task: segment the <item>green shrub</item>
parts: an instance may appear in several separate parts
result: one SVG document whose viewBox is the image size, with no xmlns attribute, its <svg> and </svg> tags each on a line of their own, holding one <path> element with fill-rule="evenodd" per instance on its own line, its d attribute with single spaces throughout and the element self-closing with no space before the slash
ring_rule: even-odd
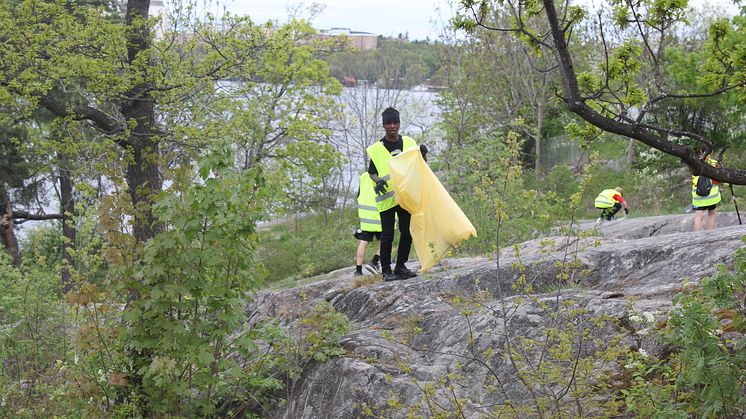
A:
<svg viewBox="0 0 746 419">
<path fill-rule="evenodd" d="M 40 264 L 48 270 L 53 270 L 58 269 L 61 262 L 61 255 L 60 250 L 62 246 L 62 237 L 61 230 L 57 224 L 46 224 L 36 228 L 30 229 L 20 241 L 19 246 L 26 260 L 24 267 L 40 267 Z"/>
<path fill-rule="evenodd" d="M 662 336 L 675 351 L 662 360 L 650 356 L 638 357 L 627 363 L 634 372 L 634 380 L 631 386 L 623 391 L 628 409 L 641 416 L 666 417 L 678 416 L 723 417 L 741 417 L 746 410 L 745 387 L 743 378 L 746 367 L 746 316 L 744 312 L 743 296 L 746 289 L 746 247 L 737 251 L 732 269 L 721 266 L 717 274 L 710 278 L 702 281 L 702 289 L 690 288 L 674 298 L 674 308 L 670 311 L 666 328 L 662 332 Z M 731 335 L 725 332 L 738 332 Z"/>
<path fill-rule="evenodd" d="M 64 399 L 65 406 L 61 407 L 56 397 L 66 385 L 64 374 L 60 370 L 60 365 L 65 361 L 70 349 L 69 327 L 66 323 L 67 308 L 60 291 L 59 275 L 45 268 L 45 260 L 37 260 L 37 264 L 26 254 L 28 268 L 25 273 L 13 267 L 6 252 L 0 251 L 0 334 L 0 417 L 46 417 L 64 413 L 71 408 Z"/>
<path fill-rule="evenodd" d="M 250 360 L 255 345 L 243 334 L 239 339 L 233 334 L 244 326 L 246 321 L 246 299 L 259 283 L 261 272 L 254 269 L 256 241 L 255 221 L 258 217 L 257 207 L 262 201 L 259 177 L 253 171 L 235 173 L 229 169 L 232 155 L 226 147 L 216 147 L 213 153 L 202 160 L 200 169 L 201 181 L 187 190 L 164 194 L 155 207 L 162 223 L 171 227 L 147 243 L 137 264 L 130 268 L 125 266 L 121 280 L 116 283 L 119 298 L 137 295 L 127 306 L 122 314 L 127 327 L 120 332 L 116 343 L 123 362 L 113 359 L 106 373 L 123 374 L 128 383 L 119 394 L 147 415 L 154 413 L 184 416 L 211 416 L 218 413 L 221 400 L 233 393 L 235 387 L 248 379 L 247 370 L 236 356 Z M 262 386 L 277 387 L 277 382 L 262 382 Z"/>
<path fill-rule="evenodd" d="M 195 417 L 220 417 L 240 411 L 246 416 L 251 407 L 263 403 L 270 394 L 281 388 L 291 368 L 285 364 L 288 334 L 271 322 L 250 325 L 246 304 L 261 282 L 264 270 L 257 267 L 257 245 L 256 220 L 260 218 L 264 192 L 260 171 L 235 172 L 229 168 L 233 157 L 228 147 L 219 147 L 200 163 L 200 181 L 184 191 L 164 194 L 155 207 L 162 222 L 170 228 L 145 244 L 135 266 L 123 266 L 122 280 L 116 283 L 119 298 L 136 293 L 137 298 L 129 302 L 121 314 L 127 328 L 120 328 L 115 342 L 116 354 L 110 360 L 104 375 L 122 377 L 115 407 L 133 406 L 133 414 Z M 302 351 L 291 345 L 289 350 L 305 359 L 314 359 L 319 362 L 340 354 L 338 344 L 340 334 L 346 331 L 346 319 L 326 308 L 312 311 L 317 318 L 306 323 L 308 344 Z M 324 252 L 309 245 L 307 253 L 323 257 Z"/>
</svg>

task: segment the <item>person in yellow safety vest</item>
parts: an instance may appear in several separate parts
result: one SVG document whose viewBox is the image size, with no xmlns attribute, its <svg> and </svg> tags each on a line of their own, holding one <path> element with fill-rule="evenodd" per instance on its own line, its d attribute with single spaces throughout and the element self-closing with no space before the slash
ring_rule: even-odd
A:
<svg viewBox="0 0 746 419">
<path fill-rule="evenodd" d="M 692 190 L 691 194 L 692 200 L 692 208 L 694 211 L 694 232 L 702 230 L 702 221 L 705 211 L 709 212 L 706 224 L 706 229 L 710 230 L 714 228 L 716 219 L 716 210 L 717 204 L 721 202 L 721 197 L 717 180 L 713 180 L 709 195 L 705 196 L 700 196 L 696 193 L 699 176 L 692 176 Z M 703 160 L 715 168 L 720 168 L 720 164 L 715 159 L 711 158 L 712 148 L 706 144 L 702 144 L 699 150 Z"/>
<path fill-rule="evenodd" d="M 376 202 L 376 194 L 374 190 L 375 184 L 371 179 L 369 174 L 366 172 L 360 176 L 360 184 L 358 192 L 357 202 L 359 222 L 359 227 L 354 234 L 354 237 L 359 240 L 358 247 L 356 253 L 356 267 L 355 276 L 363 275 L 363 263 L 365 256 L 365 252 L 369 243 L 376 237 L 379 241 L 379 246 L 376 253 L 368 266 L 374 273 L 380 272 L 380 265 L 379 261 L 380 257 L 381 222 Z"/>
<path fill-rule="evenodd" d="M 596 221 L 598 223 L 605 221 L 609 221 L 613 220 L 616 213 L 624 206 L 625 215 L 629 213 L 628 204 L 622 196 L 623 190 L 620 186 L 615 188 L 603 190 L 596 198 L 594 204 L 595 208 L 602 210 L 600 216 Z"/>
<path fill-rule="evenodd" d="M 380 261 L 384 281 L 391 281 L 416 277 L 416 273 L 408 269 L 405 264 L 409 257 L 412 241 L 412 237 L 409 230 L 410 226 L 411 214 L 396 203 L 394 189 L 391 184 L 388 161 L 393 157 L 404 151 L 418 146 L 413 138 L 399 135 L 400 123 L 399 113 L 396 109 L 389 107 L 382 112 L 382 124 L 386 135 L 380 140 L 371 145 L 366 150 L 370 160 L 368 172 L 375 183 L 376 201 L 381 220 L 382 230 L 380 246 Z M 394 236 L 395 219 L 398 215 L 400 237 L 397 252 L 396 265 L 392 273 L 391 264 L 391 253 Z M 427 148 L 423 146 L 419 150 L 426 156 Z"/>
</svg>

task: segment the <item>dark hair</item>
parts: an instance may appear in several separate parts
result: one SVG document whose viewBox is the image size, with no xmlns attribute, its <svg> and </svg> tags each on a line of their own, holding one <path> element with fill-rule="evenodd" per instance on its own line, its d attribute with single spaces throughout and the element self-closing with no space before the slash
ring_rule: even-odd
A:
<svg viewBox="0 0 746 419">
<path fill-rule="evenodd" d="M 383 124 L 389 123 L 390 122 L 399 123 L 400 121 L 399 112 L 395 109 L 391 107 L 387 107 L 382 113 L 382 120 Z"/>
</svg>

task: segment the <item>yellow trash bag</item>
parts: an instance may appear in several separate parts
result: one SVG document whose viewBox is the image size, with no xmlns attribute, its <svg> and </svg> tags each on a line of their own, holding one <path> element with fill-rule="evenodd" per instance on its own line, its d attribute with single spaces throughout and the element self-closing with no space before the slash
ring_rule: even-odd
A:
<svg viewBox="0 0 746 419">
<path fill-rule="evenodd" d="M 453 248 L 471 236 L 476 236 L 476 231 L 470 221 L 451 197 L 424 160 L 418 148 L 412 148 L 394 157 L 389 160 L 390 175 L 393 182 L 397 203 L 411 214 L 410 232 L 412 236 L 415 249 L 423 272 L 434 266 Z"/>
</svg>

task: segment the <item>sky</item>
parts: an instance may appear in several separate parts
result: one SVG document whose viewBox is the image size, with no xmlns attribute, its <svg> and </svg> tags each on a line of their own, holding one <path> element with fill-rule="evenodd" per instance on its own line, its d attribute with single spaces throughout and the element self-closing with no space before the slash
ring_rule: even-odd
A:
<svg viewBox="0 0 746 419">
<path fill-rule="evenodd" d="M 423 40 L 428 37 L 432 40 L 438 39 L 438 30 L 453 14 L 446 0 L 316 0 L 316 2 L 326 4 L 324 11 L 310 22 L 317 29 L 330 29 L 334 27 L 348 28 L 354 31 L 369 32 L 374 34 L 394 37 L 407 32 L 410 40 Z M 281 23 L 288 20 L 288 7 L 295 8 L 302 4 L 301 10 L 313 3 L 312 1 L 260 0 L 222 0 L 222 2 L 232 14 L 248 14 L 254 22 L 261 23 L 271 20 L 277 20 Z M 300 17 L 309 18 L 308 12 L 301 12 Z"/>
<path fill-rule="evenodd" d="M 390 37 L 395 37 L 400 34 L 408 34 L 410 40 L 439 39 L 438 32 L 455 13 L 447 0 L 315 0 L 326 5 L 323 11 L 310 22 L 318 30 L 338 27 Z M 298 16 L 308 18 L 309 14 L 305 9 L 312 4 L 313 0 L 219 0 L 233 14 L 241 15 L 248 14 L 256 23 L 263 23 L 269 20 L 276 20 L 281 23 L 287 21 L 290 14 L 289 10 L 301 10 Z M 700 6 L 705 3 L 724 5 L 735 14 L 736 9 L 730 0 L 689 0 L 691 6 Z M 581 0 L 588 3 L 598 3 L 600 0 Z"/>
</svg>

